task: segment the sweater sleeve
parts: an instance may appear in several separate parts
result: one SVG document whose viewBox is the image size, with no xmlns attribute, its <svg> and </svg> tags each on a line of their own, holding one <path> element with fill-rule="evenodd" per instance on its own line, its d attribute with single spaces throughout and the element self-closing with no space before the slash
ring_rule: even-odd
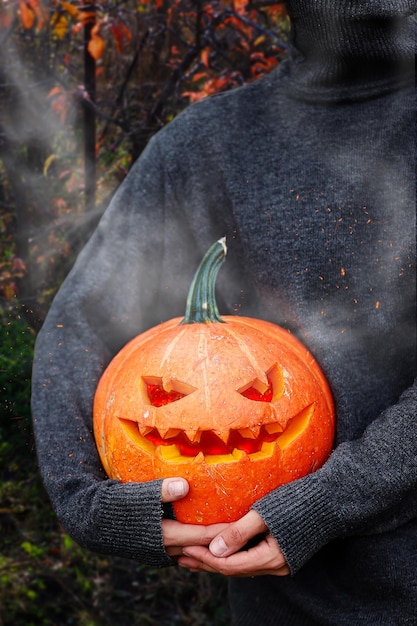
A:
<svg viewBox="0 0 417 626">
<path fill-rule="evenodd" d="M 55 299 L 37 339 L 33 371 L 32 408 L 36 445 L 40 470 L 46 488 L 60 521 L 76 541 L 91 550 L 133 558 L 153 566 L 163 566 L 171 563 L 164 550 L 161 528 L 163 512 L 160 496 L 161 481 L 124 484 L 106 479 L 98 456 L 92 431 L 92 406 L 96 385 L 106 365 L 128 339 L 150 326 L 179 314 L 186 295 L 181 289 L 170 287 L 170 276 L 161 276 L 161 263 L 165 253 L 170 257 L 173 275 L 188 277 L 184 268 L 186 251 L 177 242 L 185 236 L 175 225 L 182 222 L 175 213 L 175 202 L 171 200 L 168 212 L 165 200 L 167 185 L 156 141 L 152 141 L 134 167 L 101 220 L 99 227 L 82 252 Z M 173 256 L 171 246 L 180 251 Z M 194 269 L 189 259 L 186 265 Z"/>
<path fill-rule="evenodd" d="M 336 537 L 346 537 L 354 535 L 370 535 L 390 531 L 408 522 L 417 516 L 417 430 L 416 425 L 417 403 L 417 382 L 403 393 L 397 404 L 384 411 L 366 430 L 361 438 L 339 444 L 328 460 L 320 470 L 297 481 L 284 485 L 257 502 L 254 507 L 264 519 L 271 533 L 277 540 L 284 553 L 293 574 L 322 547 Z"/>
</svg>

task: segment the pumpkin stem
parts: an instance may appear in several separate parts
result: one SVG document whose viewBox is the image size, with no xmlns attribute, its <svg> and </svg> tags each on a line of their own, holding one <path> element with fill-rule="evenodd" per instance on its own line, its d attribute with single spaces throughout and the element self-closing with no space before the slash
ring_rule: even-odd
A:
<svg viewBox="0 0 417 626">
<path fill-rule="evenodd" d="M 225 259 L 227 251 L 226 242 L 226 238 L 224 237 L 214 243 L 209 249 L 203 258 L 195 274 L 191 284 L 187 299 L 185 317 L 179 324 L 222 322 L 218 309 L 215 296 L 215 283 L 218 272 Z"/>
</svg>

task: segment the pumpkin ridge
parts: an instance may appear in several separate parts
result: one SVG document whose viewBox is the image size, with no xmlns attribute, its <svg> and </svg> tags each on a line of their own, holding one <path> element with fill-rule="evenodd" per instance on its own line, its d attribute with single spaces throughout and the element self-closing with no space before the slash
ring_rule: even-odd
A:
<svg viewBox="0 0 417 626">
<path fill-rule="evenodd" d="M 163 357 L 161 361 L 161 368 L 166 364 L 164 363 L 168 362 L 172 352 L 179 340 L 182 338 L 186 331 L 186 328 L 183 328 L 172 340 L 166 348 Z"/>
<path fill-rule="evenodd" d="M 268 385 L 267 376 L 265 370 L 261 366 L 258 361 L 249 348 L 246 343 L 244 339 L 236 332 L 226 322 L 222 330 L 223 330 L 234 339 L 237 345 L 241 351 L 252 365 L 255 371 L 255 378 L 259 378 L 260 381 Z"/>
<path fill-rule="evenodd" d="M 206 410 L 209 414 L 211 410 L 210 394 L 209 390 L 207 374 L 207 368 L 203 366 L 202 371 L 204 383 L 204 398 Z M 205 334 L 201 333 L 198 344 L 198 352 L 199 358 L 205 361 L 208 359 L 207 338 Z"/>
</svg>

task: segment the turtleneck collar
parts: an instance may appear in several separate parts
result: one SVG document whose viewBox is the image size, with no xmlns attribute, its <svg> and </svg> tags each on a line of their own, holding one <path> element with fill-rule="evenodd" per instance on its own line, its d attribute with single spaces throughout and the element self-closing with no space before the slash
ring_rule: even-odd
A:
<svg viewBox="0 0 417 626">
<path fill-rule="evenodd" d="M 295 96 L 317 101 L 355 100 L 385 93 L 414 83 L 415 51 L 417 36 L 417 26 L 412 14 L 417 12 L 417 0 L 286 0 L 286 4 L 291 20 L 291 57 L 282 69 Z"/>
</svg>

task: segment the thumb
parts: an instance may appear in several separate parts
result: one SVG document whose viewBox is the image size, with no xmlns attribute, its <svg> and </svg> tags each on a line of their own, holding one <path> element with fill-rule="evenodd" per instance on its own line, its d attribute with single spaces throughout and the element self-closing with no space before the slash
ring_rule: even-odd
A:
<svg viewBox="0 0 417 626">
<path fill-rule="evenodd" d="M 172 478 L 168 478 L 163 480 L 161 490 L 161 499 L 163 503 L 173 502 L 182 498 L 187 494 L 189 490 L 189 486 L 187 481 L 183 478 L 177 477 Z"/>
<path fill-rule="evenodd" d="M 213 539 L 209 546 L 210 552 L 215 556 L 219 557 L 228 556 L 238 551 L 242 548 L 254 537 L 267 530 L 267 526 L 259 514 L 255 510 L 251 510 L 243 517 L 237 521 L 229 525 L 226 530 Z"/>
</svg>

